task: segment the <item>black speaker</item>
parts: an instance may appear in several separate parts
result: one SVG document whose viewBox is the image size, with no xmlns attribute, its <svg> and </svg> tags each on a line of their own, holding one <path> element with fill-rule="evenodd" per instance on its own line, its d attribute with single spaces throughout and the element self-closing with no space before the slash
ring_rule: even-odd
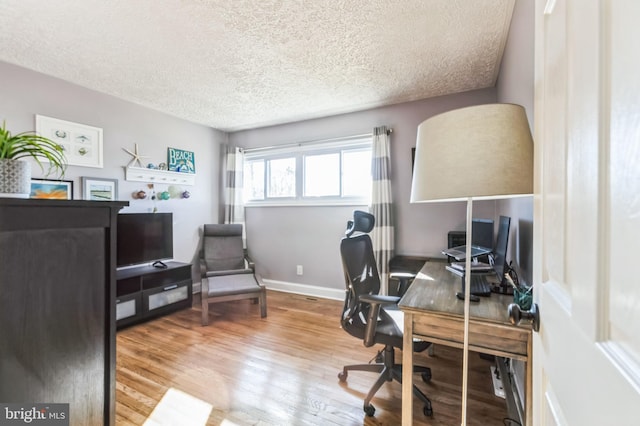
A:
<svg viewBox="0 0 640 426">
<path fill-rule="evenodd" d="M 465 245 L 466 243 L 466 231 L 448 231 L 448 248 L 450 248 Z M 454 259 L 448 255 L 447 260 L 449 263 Z"/>
<path fill-rule="evenodd" d="M 448 234 L 448 248 L 465 245 L 466 243 L 466 232 L 464 231 L 449 231 Z"/>
</svg>

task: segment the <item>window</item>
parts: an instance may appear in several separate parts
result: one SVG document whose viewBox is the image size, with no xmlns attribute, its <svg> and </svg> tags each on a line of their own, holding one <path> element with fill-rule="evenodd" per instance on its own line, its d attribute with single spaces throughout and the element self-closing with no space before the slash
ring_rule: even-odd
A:
<svg viewBox="0 0 640 426">
<path fill-rule="evenodd" d="M 370 198 L 372 177 L 371 176 L 371 167 L 372 157 L 371 148 L 365 150 L 361 149 L 357 150 L 351 150 L 343 152 L 343 162 L 344 166 L 342 172 L 343 177 L 342 182 L 342 194 L 347 197 L 352 196 L 359 196 L 366 193 L 367 198 Z"/>
<path fill-rule="evenodd" d="M 275 159 L 267 161 L 267 169 L 268 171 L 267 178 L 268 186 L 267 197 L 272 198 L 295 197 L 296 193 L 296 158 L 284 158 L 282 159 Z"/>
<path fill-rule="evenodd" d="M 265 194 L 264 189 L 264 160 L 258 160 L 254 161 L 245 161 L 243 175 L 244 173 L 244 180 L 243 195 L 245 200 L 257 200 L 264 199 Z"/>
<path fill-rule="evenodd" d="M 249 150 L 245 153 L 244 174 L 244 200 L 246 204 L 369 204 L 371 188 L 371 161 L 372 141 L 370 136 L 334 140 L 324 143 L 310 143 L 301 145 L 266 149 Z"/>
<path fill-rule="evenodd" d="M 340 196 L 340 153 L 325 154 L 309 155 L 304 156 L 304 197 L 310 197 L 333 196 Z"/>
</svg>

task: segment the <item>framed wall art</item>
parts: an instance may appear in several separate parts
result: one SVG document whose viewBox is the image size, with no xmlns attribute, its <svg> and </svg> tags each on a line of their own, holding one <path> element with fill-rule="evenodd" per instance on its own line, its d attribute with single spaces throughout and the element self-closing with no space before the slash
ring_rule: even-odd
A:
<svg viewBox="0 0 640 426">
<path fill-rule="evenodd" d="M 73 200 L 73 181 L 63 180 L 32 179 L 31 179 L 31 185 L 30 198 L 35 199 L 52 199 Z"/>
<path fill-rule="evenodd" d="M 86 125 L 80 124 L 40 115 L 36 115 L 36 132 L 40 135 L 60 144 L 63 148 L 66 156 L 68 165 L 101 168 L 103 167 L 103 129 Z"/>
<path fill-rule="evenodd" d="M 118 180 L 116 179 L 97 178 L 87 177 L 81 177 L 83 200 L 102 201 L 116 201 L 118 198 Z"/>
<path fill-rule="evenodd" d="M 195 159 L 194 152 L 169 147 L 168 150 L 168 171 L 187 173 L 195 174 Z"/>
</svg>

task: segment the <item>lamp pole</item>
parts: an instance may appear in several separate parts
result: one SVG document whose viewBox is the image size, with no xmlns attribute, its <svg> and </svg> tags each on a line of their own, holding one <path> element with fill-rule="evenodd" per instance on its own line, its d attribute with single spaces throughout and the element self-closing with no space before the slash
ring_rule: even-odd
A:
<svg viewBox="0 0 640 426">
<path fill-rule="evenodd" d="M 468 382 L 469 337 L 469 323 L 470 295 L 471 257 L 472 235 L 472 218 L 473 202 L 471 197 L 467 197 L 466 225 L 466 241 L 465 270 L 464 279 L 465 283 L 464 296 L 464 326 L 463 349 L 463 365 L 462 388 L 462 406 L 461 425 L 466 426 L 467 406 Z"/>
</svg>

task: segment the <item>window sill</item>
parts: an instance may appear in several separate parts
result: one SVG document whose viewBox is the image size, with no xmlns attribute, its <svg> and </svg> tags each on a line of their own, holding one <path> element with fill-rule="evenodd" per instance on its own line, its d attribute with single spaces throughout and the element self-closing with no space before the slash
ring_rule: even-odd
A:
<svg viewBox="0 0 640 426">
<path fill-rule="evenodd" d="M 243 206 L 248 208 L 259 207 L 312 207 L 343 206 L 368 207 L 371 202 L 360 200 L 316 200 L 294 201 L 281 201 L 250 202 Z"/>
</svg>

